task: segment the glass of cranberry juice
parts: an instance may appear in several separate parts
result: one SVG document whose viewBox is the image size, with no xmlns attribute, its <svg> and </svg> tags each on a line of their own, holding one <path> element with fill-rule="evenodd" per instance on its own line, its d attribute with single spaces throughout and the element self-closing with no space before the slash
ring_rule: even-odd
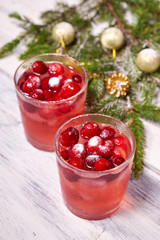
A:
<svg viewBox="0 0 160 240">
<path fill-rule="evenodd" d="M 62 125 L 58 131 L 55 138 L 55 149 L 61 186 L 64 203 L 71 212 L 79 217 L 86 219 L 91 219 L 93 220 L 106 218 L 115 212 L 119 209 L 124 199 L 126 193 L 135 151 L 135 139 L 129 128 L 119 120 L 106 115 L 96 114 L 83 114 L 85 115 L 78 116 L 71 119 Z M 75 148 L 76 144 L 69 147 L 69 156 L 66 155 L 66 147 L 63 146 L 61 137 L 64 132 L 72 127 L 78 129 L 82 134 L 82 127 L 89 122 L 95 122 L 102 128 L 109 125 L 116 131 L 115 135 L 111 140 L 107 140 L 104 142 L 115 142 L 113 153 L 116 157 L 110 156 L 108 161 L 113 163 L 113 159 L 122 159 L 121 155 L 126 159 L 112 168 L 112 167 L 107 170 L 101 170 L 102 166 L 94 163 L 97 169 L 86 167 L 79 166 L 75 163 L 75 159 L 77 159 L 78 155 L 83 158 L 83 162 L 87 161 L 82 156 L 84 153 L 84 146 L 88 147 L 87 151 L 92 151 L 90 147 L 95 147 L 95 143 L 92 141 L 94 137 L 87 143 L 85 139 L 80 136 L 79 137 L 78 145 L 80 143 L 79 147 Z M 96 157 L 97 152 L 90 153 L 93 160 L 93 154 Z M 68 159 L 71 154 L 73 158 L 69 160 Z M 119 139 L 123 139 L 122 144 Z M 73 156 L 77 153 L 76 158 Z"/>
<path fill-rule="evenodd" d="M 14 80 L 20 110 L 24 129 L 27 140 L 36 148 L 46 151 L 54 151 L 54 137 L 59 127 L 67 120 L 73 117 L 84 113 L 85 102 L 86 98 L 88 79 L 87 74 L 83 66 L 76 60 L 66 55 L 47 53 L 48 54 L 43 54 L 32 57 L 24 61 L 18 68 L 15 73 Z"/>
</svg>

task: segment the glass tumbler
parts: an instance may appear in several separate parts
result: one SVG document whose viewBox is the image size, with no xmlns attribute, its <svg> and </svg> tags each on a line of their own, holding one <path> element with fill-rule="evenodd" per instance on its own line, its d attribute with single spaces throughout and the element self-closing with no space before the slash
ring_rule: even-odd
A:
<svg viewBox="0 0 160 240">
<path fill-rule="evenodd" d="M 73 117 L 84 113 L 85 103 L 87 91 L 88 78 L 87 73 L 83 66 L 76 60 L 66 55 L 48 53 L 38 55 L 25 60 L 18 68 L 15 73 L 14 80 L 18 101 L 21 115 L 24 129 L 27 140 L 35 147 L 42 150 L 47 151 L 54 151 L 54 143 L 53 145 L 55 135 L 59 127 L 67 120 Z M 48 64 L 54 62 L 58 62 L 75 69 L 79 71 L 82 77 L 83 84 L 79 92 L 73 96 L 69 98 L 57 101 L 43 101 L 31 98 L 22 92 L 18 84 L 20 78 L 31 66 L 35 61 L 42 61 Z"/>
<path fill-rule="evenodd" d="M 98 114 L 85 114 L 73 118 L 68 121 L 61 126 L 58 131 L 55 138 L 55 149 L 60 181 L 63 198 L 64 202 L 67 207 L 71 212 L 79 217 L 86 219 L 102 219 L 108 217 L 119 209 L 124 199 L 127 189 L 129 179 L 131 171 L 132 162 L 134 157 L 136 144 L 135 139 L 133 135 L 128 126 L 123 123 L 119 120 L 115 118 L 106 115 Z M 120 165 L 114 168 L 108 170 L 100 171 L 89 171 L 77 168 L 71 165 L 61 157 L 60 151 L 62 146 L 60 145 L 59 141 L 61 133 L 68 127 L 74 127 L 79 129 L 87 122 L 96 122 L 100 125 L 101 124 L 107 124 L 111 125 L 116 128 L 124 134 L 127 138 L 130 144 L 129 152 L 126 160 Z"/>
</svg>

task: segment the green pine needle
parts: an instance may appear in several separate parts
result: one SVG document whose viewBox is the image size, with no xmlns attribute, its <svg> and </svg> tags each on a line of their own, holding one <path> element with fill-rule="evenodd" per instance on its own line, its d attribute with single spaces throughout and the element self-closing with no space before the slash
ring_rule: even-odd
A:
<svg viewBox="0 0 160 240">
<path fill-rule="evenodd" d="M 0 49 L 0 58 L 2 58 L 6 56 L 6 55 L 10 53 L 17 47 L 20 42 L 20 39 L 17 38 L 15 39 L 10 42 L 6 44 L 1 48 Z"/>
<path fill-rule="evenodd" d="M 128 119 L 129 121 L 128 125 L 135 137 L 136 143 L 136 148 L 134 160 L 133 159 L 132 171 L 135 178 L 138 178 L 139 176 L 143 171 L 143 162 L 144 152 L 145 140 L 144 127 L 142 121 L 141 121 L 138 113 L 134 112 L 130 112 L 128 115 Z"/>
<path fill-rule="evenodd" d="M 137 113 L 138 115 L 139 113 L 140 117 L 145 118 L 145 119 L 157 122 L 160 122 L 160 107 L 155 106 L 151 104 L 145 104 L 137 103 L 134 108 L 134 109 Z"/>
<path fill-rule="evenodd" d="M 89 82 L 88 88 L 87 101 L 87 105 L 91 107 L 93 109 L 90 111 L 95 111 L 96 103 L 99 102 L 102 97 L 103 97 L 105 89 L 105 83 L 103 79 L 99 78 L 92 78 Z"/>
</svg>

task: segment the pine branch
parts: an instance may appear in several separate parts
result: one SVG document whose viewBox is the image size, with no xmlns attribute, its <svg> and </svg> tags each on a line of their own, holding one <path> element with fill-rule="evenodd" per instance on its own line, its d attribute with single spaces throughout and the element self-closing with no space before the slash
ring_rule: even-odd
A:
<svg viewBox="0 0 160 240">
<path fill-rule="evenodd" d="M 23 18 L 16 12 L 14 12 L 10 14 L 9 13 L 9 17 L 14 18 L 18 20 L 23 21 Z"/>
<path fill-rule="evenodd" d="M 129 122 L 128 125 L 135 137 L 136 143 L 136 147 L 135 156 L 133 161 L 132 170 L 134 177 L 137 178 L 138 178 L 140 173 L 141 175 L 143 171 L 143 162 L 144 152 L 145 140 L 144 127 L 142 121 L 141 121 L 138 113 L 132 111 L 132 112 L 129 113 L 127 117 Z"/>
<path fill-rule="evenodd" d="M 153 82 L 149 82 L 151 83 L 145 84 L 144 88 L 143 86 L 142 94 L 143 102 L 146 104 L 151 104 L 155 95 L 156 87 L 157 89 L 157 84 Z"/>
<path fill-rule="evenodd" d="M 89 83 L 88 87 L 87 100 L 87 105 L 91 107 L 93 109 L 91 110 L 92 112 L 94 108 L 95 110 L 95 106 L 97 102 L 99 102 L 102 97 L 103 97 L 105 88 L 105 84 L 104 80 L 103 80 L 100 78 L 92 78 Z"/>
<path fill-rule="evenodd" d="M 134 109 L 140 116 L 141 117 L 146 119 L 149 120 L 157 122 L 160 122 L 160 107 L 155 106 L 151 104 L 145 104 L 137 103 L 134 107 Z"/>
<path fill-rule="evenodd" d="M 15 39 L 10 42 L 6 44 L 1 48 L 0 49 L 0 58 L 2 58 L 13 51 L 18 45 L 20 43 L 20 39 L 18 38 Z"/>
</svg>

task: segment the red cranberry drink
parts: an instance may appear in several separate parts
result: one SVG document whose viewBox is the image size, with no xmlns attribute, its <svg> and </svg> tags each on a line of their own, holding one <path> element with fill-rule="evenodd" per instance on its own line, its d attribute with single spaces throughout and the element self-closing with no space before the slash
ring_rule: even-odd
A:
<svg viewBox="0 0 160 240">
<path fill-rule="evenodd" d="M 14 77 L 16 88 L 19 105 L 26 137 L 31 144 L 37 148 L 47 151 L 54 151 L 54 137 L 58 128 L 67 120 L 73 117 L 84 113 L 85 102 L 86 98 L 88 80 L 86 71 L 80 63 L 74 59 L 67 56 L 68 55 L 52 54 L 42 54 L 25 60 L 17 70 Z"/>
<path fill-rule="evenodd" d="M 102 219 L 112 214 L 118 210 L 122 203 L 126 193 L 133 159 L 135 151 L 135 140 L 133 135 L 129 128 L 123 123 L 117 119 L 105 115 L 97 114 L 86 114 L 71 119 L 60 127 L 55 138 L 55 147 L 61 186 L 64 201 L 69 210 L 76 215 L 82 218 L 89 219 Z"/>
</svg>

